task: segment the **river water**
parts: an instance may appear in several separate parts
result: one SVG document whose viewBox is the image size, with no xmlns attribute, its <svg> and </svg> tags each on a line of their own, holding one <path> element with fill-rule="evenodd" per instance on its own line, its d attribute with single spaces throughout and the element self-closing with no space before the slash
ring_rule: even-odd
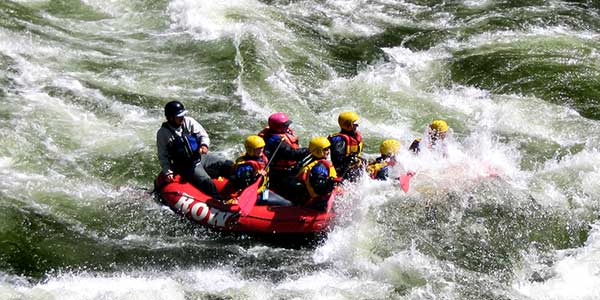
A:
<svg viewBox="0 0 600 300">
<path fill-rule="evenodd" d="M 0 299 L 557 299 L 600 299 L 600 4 L 595 0 L 483 0 L 479 1 L 389 0 L 360 1 L 150 0 L 2 0 L 0 8 Z M 312 137 L 337 132 L 336 115 L 349 109 L 360 113 L 366 157 L 376 157 L 380 141 L 394 137 L 402 142 L 401 160 L 405 168 L 416 171 L 409 193 L 403 193 L 396 181 L 374 182 L 365 178 L 350 186 L 337 202 L 336 227 L 323 238 L 308 244 L 223 234 L 194 226 L 159 204 L 147 193 L 158 170 L 154 137 L 163 119 L 163 106 L 169 100 L 180 100 L 211 135 L 211 150 L 233 158 L 241 153 L 244 136 L 260 131 L 271 112 L 284 111 L 290 115 L 302 146 Z M 412 139 L 422 136 L 427 124 L 438 117 L 447 120 L 452 129 L 447 158 L 428 152 L 416 157 L 406 151 Z"/>
</svg>

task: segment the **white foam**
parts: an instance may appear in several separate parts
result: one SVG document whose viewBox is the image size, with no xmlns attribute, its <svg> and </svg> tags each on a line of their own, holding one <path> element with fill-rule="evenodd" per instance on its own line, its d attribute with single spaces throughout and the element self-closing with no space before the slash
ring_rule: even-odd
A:
<svg viewBox="0 0 600 300">
<path fill-rule="evenodd" d="M 265 7 L 259 2 L 251 0 L 222 1 L 221 0 L 211 1 L 175 0 L 170 2 L 167 10 L 171 18 L 173 29 L 182 29 L 193 34 L 198 38 L 204 40 L 212 40 L 224 37 L 232 37 L 247 30 L 252 26 L 245 22 L 246 20 L 240 20 L 236 19 L 236 15 L 248 17 L 264 8 Z"/>
<path fill-rule="evenodd" d="M 195 280 L 190 285 L 196 290 L 211 292 L 220 292 L 224 291 L 228 289 L 239 289 L 245 285 L 244 281 L 239 278 L 237 274 L 232 273 L 224 269 L 213 269 L 209 270 L 200 270 L 190 273 L 191 277 Z"/>
<path fill-rule="evenodd" d="M 17 287 L 11 292 L 16 297 L 22 297 L 28 299 L 48 299 L 81 300 L 107 299 L 122 300 L 148 299 L 159 300 L 185 300 L 185 294 L 179 283 L 172 279 L 168 278 L 152 278 L 136 277 L 128 275 L 118 275 L 110 277 L 99 277 L 84 275 L 65 275 L 57 277 L 52 277 L 46 282 L 38 284 L 32 287 Z"/>
<path fill-rule="evenodd" d="M 492 3 L 494 2 L 490 0 L 463 0 L 463 4 L 468 7 L 478 8 L 482 8 L 487 6 Z"/>
<path fill-rule="evenodd" d="M 600 154 L 596 148 L 589 149 L 587 148 L 574 155 L 567 155 L 559 160 L 548 160 L 541 169 L 535 172 L 535 176 L 532 177 L 528 188 L 533 196 L 543 205 L 555 207 L 562 207 L 566 209 L 571 207 L 575 204 L 587 207 L 594 207 L 596 201 L 598 201 L 598 193 L 599 188 L 597 179 L 600 177 Z"/>
<path fill-rule="evenodd" d="M 130 9 L 127 5 L 130 1 L 110 0 L 82 0 L 83 3 L 92 7 L 97 11 L 101 11 L 114 17 L 121 15 L 124 13 L 135 13 L 134 9 Z"/>
<path fill-rule="evenodd" d="M 553 276 L 549 279 L 542 282 L 530 282 L 525 278 L 520 277 L 513 285 L 514 288 L 531 299 L 550 300 L 591 300 L 600 299 L 600 225 L 596 224 L 591 232 L 585 246 L 573 251 L 565 251 L 563 256 L 560 260 L 553 264 L 551 268 Z"/>
<path fill-rule="evenodd" d="M 13 103 L 20 103 L 14 108 L 21 109 L 13 112 L 20 118 L 33 120 L 30 126 L 38 126 L 35 130 L 45 132 L 46 143 L 50 150 L 59 151 L 65 151 L 65 149 L 59 149 L 52 141 L 53 136 L 68 135 L 68 140 L 75 141 L 85 147 L 121 152 L 130 150 L 125 147 L 132 147 L 139 148 L 141 143 L 127 142 L 137 138 L 129 126 L 116 127 L 103 120 L 97 118 L 94 114 L 74 105 L 66 103 L 62 99 L 48 95 L 42 88 L 50 84 L 65 88 L 85 98 L 93 98 L 105 103 L 132 125 L 137 123 L 144 126 L 156 120 L 145 116 L 145 112 L 139 108 L 129 105 L 119 104 L 107 100 L 96 90 L 86 88 L 77 80 L 62 72 L 57 73 L 47 66 L 37 64 L 33 61 L 24 59 L 20 51 L 35 51 L 35 56 L 59 56 L 60 49 L 51 47 L 42 47 L 7 33 L 0 31 L 0 35 L 5 42 L 0 43 L 0 50 L 11 55 L 17 64 L 19 72 L 13 79 L 19 84 L 21 93 L 10 98 Z M 16 126 L 23 127 L 29 125 L 20 123 Z M 32 130 L 29 128 L 19 128 L 19 130 Z M 91 140 L 90 136 L 99 137 Z M 26 43 L 30 47 L 22 47 Z M 122 147 L 115 147 L 118 143 Z"/>
<path fill-rule="evenodd" d="M 5 175 L 8 175 L 9 171 L 8 168 L 13 165 L 13 161 L 11 157 L 0 157 L 0 172 Z"/>
<path fill-rule="evenodd" d="M 323 271 L 323 272 L 314 273 L 307 275 L 295 280 L 287 280 L 278 286 L 278 289 L 300 293 L 303 299 L 334 300 L 338 300 L 348 299 L 348 295 L 352 295 L 352 299 L 387 299 L 392 292 L 391 286 L 366 278 L 346 277 L 339 273 Z"/>
</svg>

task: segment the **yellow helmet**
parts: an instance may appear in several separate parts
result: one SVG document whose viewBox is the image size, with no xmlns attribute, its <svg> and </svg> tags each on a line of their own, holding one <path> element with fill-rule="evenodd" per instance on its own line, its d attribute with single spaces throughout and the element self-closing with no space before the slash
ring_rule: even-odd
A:
<svg viewBox="0 0 600 300">
<path fill-rule="evenodd" d="M 325 149 L 330 147 L 331 145 L 330 141 L 325 137 L 315 137 L 310 140 L 309 145 L 309 150 L 312 155 L 318 158 L 323 158 L 325 157 L 324 150 Z"/>
<path fill-rule="evenodd" d="M 244 145 L 247 154 L 253 154 L 256 149 L 263 148 L 265 145 L 263 138 L 257 135 L 251 135 L 246 138 Z"/>
<path fill-rule="evenodd" d="M 347 111 L 348 112 L 343 112 L 339 114 L 338 121 L 339 126 L 343 129 L 348 131 L 352 131 L 354 128 L 354 123 L 359 119 L 359 115 L 355 112 Z"/>
<path fill-rule="evenodd" d="M 380 145 L 380 151 L 381 155 L 393 155 L 397 154 L 400 150 L 401 143 L 397 140 L 393 139 L 388 139 L 383 141 Z"/>
<path fill-rule="evenodd" d="M 430 125 L 430 129 L 434 130 L 440 133 L 443 133 L 448 131 L 449 127 L 447 123 L 445 121 L 441 120 L 437 119 L 439 120 L 434 120 Z"/>
</svg>

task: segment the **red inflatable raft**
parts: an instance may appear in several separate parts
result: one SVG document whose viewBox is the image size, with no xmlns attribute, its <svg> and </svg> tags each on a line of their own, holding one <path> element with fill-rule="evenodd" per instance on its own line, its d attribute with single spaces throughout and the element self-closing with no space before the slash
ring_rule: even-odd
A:
<svg viewBox="0 0 600 300">
<path fill-rule="evenodd" d="M 157 188 L 156 193 L 163 204 L 169 206 L 172 210 L 198 224 L 210 227 L 218 230 L 236 232 L 256 234 L 312 234 L 324 232 L 328 230 L 335 215 L 332 209 L 334 198 L 339 191 L 337 188 L 328 196 L 325 211 L 299 206 L 282 206 L 260 205 L 256 204 L 259 195 L 258 191 L 262 178 L 241 192 L 237 197 L 237 203 L 226 205 L 216 201 L 187 182 L 181 181 L 178 175 L 173 182 L 165 183 L 160 174 L 156 181 Z M 212 179 L 221 193 L 226 186 L 227 180 L 221 179 Z"/>
</svg>

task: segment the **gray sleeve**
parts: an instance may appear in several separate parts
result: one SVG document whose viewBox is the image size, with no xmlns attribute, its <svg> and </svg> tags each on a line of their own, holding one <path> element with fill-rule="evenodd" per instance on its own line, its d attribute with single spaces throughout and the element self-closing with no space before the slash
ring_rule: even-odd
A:
<svg viewBox="0 0 600 300">
<path fill-rule="evenodd" d="M 200 146 L 201 145 L 205 145 L 210 148 L 210 139 L 208 134 L 201 124 L 198 123 L 195 119 L 188 117 L 184 118 L 188 123 L 188 128 L 190 128 L 190 132 L 196 135 L 199 141 Z"/>
<path fill-rule="evenodd" d="M 161 168 L 162 173 L 165 174 L 173 173 L 170 167 L 169 157 L 168 150 L 168 145 L 170 141 L 172 134 L 168 129 L 161 127 L 157 132 L 157 154 L 158 158 Z"/>
</svg>

